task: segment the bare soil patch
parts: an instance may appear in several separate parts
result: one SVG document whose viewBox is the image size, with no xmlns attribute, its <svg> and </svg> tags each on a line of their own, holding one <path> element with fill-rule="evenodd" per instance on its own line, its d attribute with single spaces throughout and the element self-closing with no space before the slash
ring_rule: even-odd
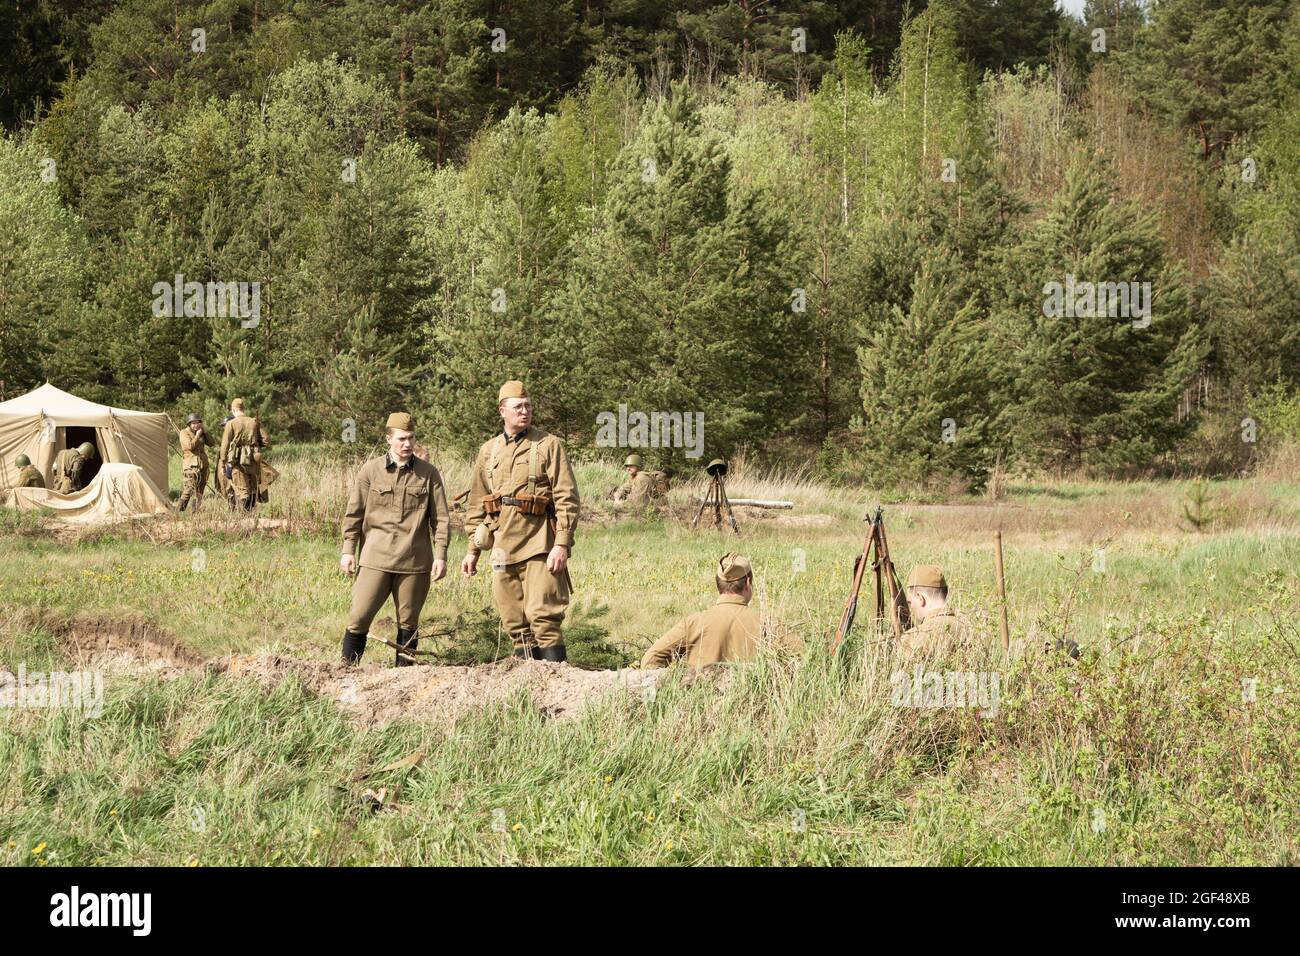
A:
<svg viewBox="0 0 1300 956">
<path fill-rule="evenodd" d="M 204 658 L 166 630 L 141 618 L 61 617 L 48 613 L 35 620 L 54 635 L 78 668 L 153 675 L 166 679 L 203 672 L 255 680 L 268 688 L 293 677 L 314 693 L 331 698 L 361 726 L 382 726 L 399 717 L 447 725 L 473 709 L 500 703 L 521 694 L 547 718 L 563 719 L 579 715 L 586 706 L 611 694 L 629 694 L 641 699 L 653 694 L 668 672 L 663 670 L 585 670 L 565 664 L 508 658 L 493 663 L 471 666 L 417 665 L 399 668 L 375 663 L 350 668 L 340 663 L 272 654 L 238 655 Z"/>
</svg>

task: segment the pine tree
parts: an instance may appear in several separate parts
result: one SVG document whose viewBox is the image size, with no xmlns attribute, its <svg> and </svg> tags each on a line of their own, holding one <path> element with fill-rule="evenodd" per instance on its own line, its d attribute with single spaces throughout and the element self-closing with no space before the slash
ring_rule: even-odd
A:
<svg viewBox="0 0 1300 956">
<path fill-rule="evenodd" d="M 344 347 L 332 356 L 313 375 L 317 384 L 304 404 L 304 416 L 317 433 L 331 441 L 352 442 L 362 436 L 379 434 L 389 412 L 413 409 L 417 382 L 425 369 L 406 360 L 403 344 L 382 332 L 373 307 L 367 307 L 348 319 Z"/>
<path fill-rule="evenodd" d="M 1022 461 L 1054 468 L 1130 473 L 1153 467 L 1192 423 L 1177 421 L 1177 400 L 1207 352 L 1198 327 L 1190 319 L 1181 269 L 1167 260 L 1152 216 L 1115 195 L 1102 159 L 1081 157 L 1070 166 L 1064 188 L 1003 262 L 1001 291 L 992 326 L 1009 380 L 1003 423 Z M 1070 283 L 1150 283 L 1147 317 L 1082 300 L 1069 304 L 1062 289 Z"/>
<path fill-rule="evenodd" d="M 75 330 L 87 284 L 85 261 L 88 245 L 83 225 L 75 215 L 60 203 L 56 185 L 42 181 L 44 154 L 33 142 L 17 143 L 0 132 L 0 401 L 41 384 L 42 372 L 50 369 L 50 355 Z"/>
<path fill-rule="evenodd" d="M 556 404 L 572 374 L 576 353 L 561 343 L 562 330 L 552 304 L 562 287 L 553 278 L 564 273 L 569 260 L 567 227 L 559 171 L 549 159 L 548 123 L 534 111 L 513 110 L 495 129 L 474 144 L 460 184 L 441 182 L 448 207 L 431 227 L 437 234 L 427 236 L 441 291 L 430 333 L 430 363 L 435 370 L 430 417 L 441 439 L 464 449 L 498 426 L 493 398 L 502 380 L 519 379 L 530 389 L 541 426 L 564 435 L 569 422 Z"/>
<path fill-rule="evenodd" d="M 590 395 L 600 398 L 596 410 L 612 411 L 624 402 L 633 410 L 705 413 L 707 454 L 726 453 L 743 442 L 759 443 L 796 415 L 804 380 L 807 315 L 791 311 L 791 231 L 763 196 L 729 188 L 730 162 L 719 138 L 704 130 L 684 86 L 678 85 L 671 96 L 651 103 L 638 136 L 622 151 L 600 229 L 582 244 L 563 314 L 568 332 L 567 341 L 583 358 L 579 369 L 565 379 L 571 418 L 594 430 Z"/>
<path fill-rule="evenodd" d="M 925 254 L 913 279 L 910 303 L 906 310 L 896 304 L 889 307 L 887 315 L 876 320 L 858 352 L 861 375 L 861 415 L 854 429 L 861 438 L 846 461 L 860 469 L 859 477 L 877 487 L 915 486 L 929 490 L 947 487 L 954 477 L 977 489 L 986 481 L 994 450 L 988 439 L 990 420 L 988 406 L 990 357 L 982 323 L 978 321 L 977 298 L 970 294 L 968 282 L 948 254 L 933 249 Z"/>
</svg>

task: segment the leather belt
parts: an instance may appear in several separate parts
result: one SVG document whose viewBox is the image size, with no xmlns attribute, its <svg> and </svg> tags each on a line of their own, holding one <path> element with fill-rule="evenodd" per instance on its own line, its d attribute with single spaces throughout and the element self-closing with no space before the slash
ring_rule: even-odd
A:
<svg viewBox="0 0 1300 956">
<path fill-rule="evenodd" d="M 526 503 L 517 498 L 508 496 L 502 496 L 499 503 L 519 507 Z"/>
</svg>

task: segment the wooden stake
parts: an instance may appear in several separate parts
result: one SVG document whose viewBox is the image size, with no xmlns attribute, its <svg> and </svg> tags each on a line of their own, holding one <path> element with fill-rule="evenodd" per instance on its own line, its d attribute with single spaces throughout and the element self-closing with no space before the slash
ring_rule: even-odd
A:
<svg viewBox="0 0 1300 956">
<path fill-rule="evenodd" d="M 1004 652 L 1009 651 L 1009 635 L 1002 542 L 1002 535 L 1000 530 L 995 533 L 995 564 L 999 601 L 1001 638 Z"/>
</svg>

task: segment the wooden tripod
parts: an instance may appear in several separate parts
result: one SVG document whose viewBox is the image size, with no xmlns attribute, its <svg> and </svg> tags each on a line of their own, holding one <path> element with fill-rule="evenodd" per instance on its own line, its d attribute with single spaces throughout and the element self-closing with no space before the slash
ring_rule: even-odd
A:
<svg viewBox="0 0 1300 956">
<path fill-rule="evenodd" d="M 723 473 L 711 474 L 711 483 L 690 526 L 694 529 L 698 524 L 702 515 L 706 508 L 712 505 L 714 517 L 714 529 L 720 527 L 722 523 L 722 512 L 724 508 L 729 522 L 734 533 L 739 534 L 738 525 L 726 494 Z"/>
</svg>

